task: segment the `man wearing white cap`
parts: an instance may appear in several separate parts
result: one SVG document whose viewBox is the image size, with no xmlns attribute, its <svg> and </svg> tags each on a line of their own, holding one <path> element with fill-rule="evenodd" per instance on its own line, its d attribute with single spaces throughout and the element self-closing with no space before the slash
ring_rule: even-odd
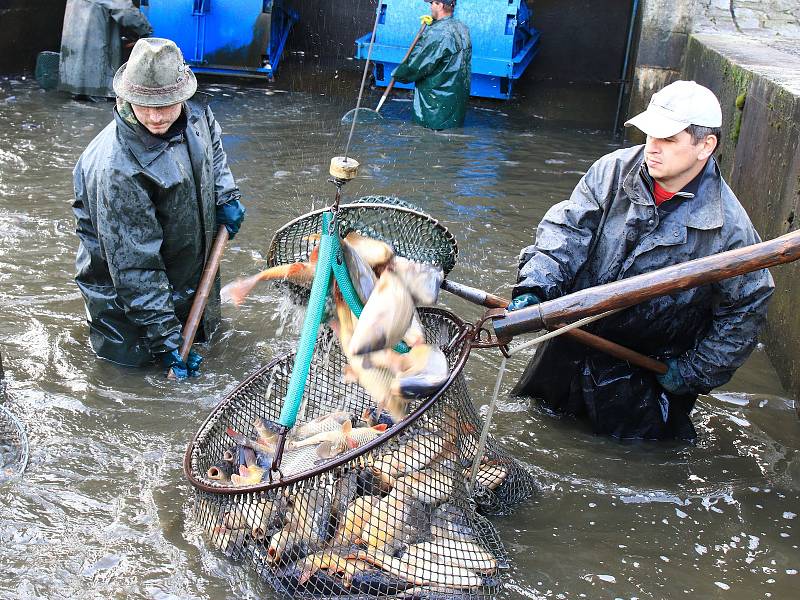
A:
<svg viewBox="0 0 800 600">
<path fill-rule="evenodd" d="M 600 285 L 761 241 L 751 221 L 720 173 L 713 155 L 720 141 L 722 118 L 719 102 L 710 90 L 692 81 L 676 81 L 653 95 L 647 110 L 627 122 L 647 134 L 646 144 L 619 150 L 599 159 L 579 182 L 570 199 L 551 207 L 537 228 L 535 243 L 521 251 L 518 279 L 510 311 L 593 286 Z M 541 345 L 515 389 L 516 394 L 537 397 L 549 411 L 588 419 L 593 431 L 621 438 L 695 440 L 696 433 L 689 416 L 698 395 L 726 383 L 754 349 L 774 285 L 767 269 L 649 301 L 601 320 L 587 329 L 605 338 L 666 361 L 669 371 L 661 377 L 561 337 Z"/>
<path fill-rule="evenodd" d="M 92 347 L 98 356 L 126 366 L 144 366 L 155 359 L 179 377 L 197 374 L 202 359 L 192 350 L 184 363 L 180 356 L 181 334 L 218 227 L 224 224 L 231 239 L 240 228 L 245 212 L 222 145 L 221 130 L 202 95 L 196 94 L 197 82 L 177 46 L 170 39 L 148 38 L 137 41 L 129 61 L 121 66 L 112 81 L 117 100 L 113 121 L 93 140 L 81 156 L 73 172 L 75 197 L 73 205 L 80 244 L 76 260 L 78 285 L 86 304 Z M 221 318 L 218 278 L 204 312 L 198 339 L 208 339 Z"/>
</svg>

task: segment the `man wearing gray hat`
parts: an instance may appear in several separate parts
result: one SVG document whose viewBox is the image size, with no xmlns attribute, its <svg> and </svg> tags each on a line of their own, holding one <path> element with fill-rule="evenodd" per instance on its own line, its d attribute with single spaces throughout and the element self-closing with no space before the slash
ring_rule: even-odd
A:
<svg viewBox="0 0 800 600">
<path fill-rule="evenodd" d="M 605 284 L 683 262 L 755 243 L 761 241 L 744 209 L 722 177 L 713 155 L 720 142 L 722 115 L 719 103 L 712 91 L 691 81 L 676 81 L 654 94 L 646 111 L 627 122 L 648 134 L 645 145 L 618 150 L 598 160 L 582 178 L 569 199 L 550 208 L 537 228 L 535 243 L 521 251 L 518 278 L 510 311 L 593 286 Z M 764 270 L 645 302 L 601 320 L 588 328 L 591 332 L 665 361 L 670 369 L 661 377 L 561 337 L 542 344 L 513 392 L 539 398 L 547 410 L 587 419 L 595 432 L 622 438 L 695 440 L 696 432 L 689 417 L 697 396 L 726 383 L 754 349 L 774 285 L 768 270 Z"/>
<path fill-rule="evenodd" d="M 193 350 L 185 362 L 180 357 L 181 333 L 218 226 L 224 224 L 231 239 L 237 232 L 246 213 L 222 146 L 220 127 L 199 93 L 196 97 L 197 82 L 176 45 L 168 39 L 148 38 L 137 41 L 129 61 L 116 72 L 113 84 L 117 97 L 114 120 L 89 144 L 73 170 L 75 198 L 73 205 L 80 244 L 76 260 L 78 285 L 86 304 L 92 348 L 101 357 L 126 366 L 144 366 L 155 359 L 178 376 L 197 375 L 201 359 Z M 203 317 L 198 339 L 208 339 L 220 320 L 219 282 L 218 278 Z"/>
</svg>

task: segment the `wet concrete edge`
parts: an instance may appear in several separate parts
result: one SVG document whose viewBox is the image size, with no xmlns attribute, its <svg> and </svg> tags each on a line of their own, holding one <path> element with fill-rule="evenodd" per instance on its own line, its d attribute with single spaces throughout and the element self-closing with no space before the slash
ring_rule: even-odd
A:
<svg viewBox="0 0 800 600">
<path fill-rule="evenodd" d="M 692 79 L 712 89 L 719 97 L 723 110 L 723 138 L 718 157 L 724 176 L 748 212 L 763 239 L 778 237 L 798 228 L 800 203 L 800 63 L 795 56 L 771 47 L 760 40 L 732 34 L 696 34 L 690 37 L 681 74 L 682 79 Z M 776 283 L 776 291 L 770 305 L 767 325 L 761 337 L 785 388 L 797 399 L 800 395 L 800 314 L 795 305 L 800 294 L 800 266 L 797 262 L 771 269 Z M 800 404 L 796 403 L 800 417 Z"/>
</svg>

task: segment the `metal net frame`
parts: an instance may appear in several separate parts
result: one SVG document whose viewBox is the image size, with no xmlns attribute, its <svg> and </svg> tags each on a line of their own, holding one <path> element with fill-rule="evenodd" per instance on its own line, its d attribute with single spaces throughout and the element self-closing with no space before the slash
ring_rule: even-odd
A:
<svg viewBox="0 0 800 600">
<path fill-rule="evenodd" d="M 230 558 L 250 566 L 279 594 L 296 598 L 490 598 L 498 591 L 508 558 L 495 528 L 482 514 L 503 514 L 535 492 L 534 478 L 491 438 L 481 458 L 475 456 L 482 422 L 470 398 L 462 370 L 468 358 L 475 329 L 448 311 L 432 308 L 419 310 L 428 343 L 439 345 L 447 357 L 451 372 L 448 382 L 432 397 L 411 404 L 408 417 L 369 442 L 326 460 L 287 451 L 281 464 L 283 477 L 271 479 L 265 471 L 261 481 L 243 485 L 231 484 L 244 452 L 231 441 L 230 430 L 257 438 L 257 419 L 277 420 L 290 376 L 295 354 L 279 357 L 252 375 L 215 408 L 188 447 L 183 468 L 195 491 L 194 518 L 210 544 Z M 346 361 L 331 330 L 323 328 L 314 354 L 298 424 L 344 409 L 355 418 L 374 405 L 370 397 L 359 385 L 342 381 Z M 468 480 L 474 461 L 481 461 L 474 490 Z"/>
<path fill-rule="evenodd" d="M 416 261 L 439 265 L 446 275 L 454 268 L 458 253 L 457 243 L 451 232 L 437 220 L 400 199 L 386 196 L 369 196 L 352 203 L 339 205 L 336 218 L 339 236 L 343 238 L 354 231 L 364 236 L 379 240 L 389 244 L 397 255 Z M 307 261 L 316 245 L 315 236 L 319 235 L 322 225 L 322 215 L 329 208 L 324 208 L 306 214 L 288 223 L 276 232 L 271 242 L 267 258 L 268 267 Z"/>
</svg>

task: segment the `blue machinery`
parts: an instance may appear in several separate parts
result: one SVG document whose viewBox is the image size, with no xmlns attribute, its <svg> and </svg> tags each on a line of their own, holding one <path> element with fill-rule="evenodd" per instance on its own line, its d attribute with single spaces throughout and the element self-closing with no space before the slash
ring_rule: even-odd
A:
<svg viewBox="0 0 800 600">
<path fill-rule="evenodd" d="M 141 8 L 154 28 L 154 36 L 172 39 L 181 48 L 185 59 L 192 67 L 195 72 L 227 75 L 272 77 L 277 67 L 292 25 L 297 21 L 297 13 L 284 7 L 284 0 L 141 0 Z"/>
<path fill-rule="evenodd" d="M 484 97 L 504 99 L 510 98 L 514 80 L 518 79 L 538 52 L 540 32 L 533 27 L 531 12 L 525 0 L 457 0 L 455 16 L 469 27 L 473 47 L 471 95 Z M 372 57 L 375 67 L 374 75 L 377 85 L 386 87 L 394 69 L 401 61 L 420 25 L 419 16 L 430 12 L 429 5 L 421 0 L 380 0 L 378 8 L 380 15 Z M 356 40 L 357 49 L 356 58 L 366 60 L 371 33 Z M 397 87 L 410 88 L 414 85 L 396 83 Z"/>
</svg>

